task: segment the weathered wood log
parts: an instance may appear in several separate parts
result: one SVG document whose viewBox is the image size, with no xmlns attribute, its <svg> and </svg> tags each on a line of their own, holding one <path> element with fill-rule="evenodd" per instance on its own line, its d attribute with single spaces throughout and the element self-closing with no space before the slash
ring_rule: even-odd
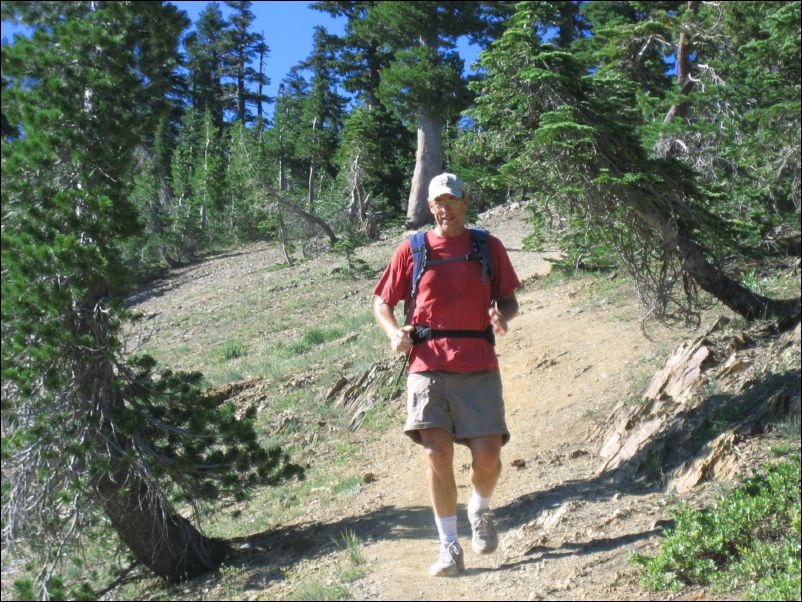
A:
<svg viewBox="0 0 802 602">
<path fill-rule="evenodd" d="M 600 454 L 604 461 L 599 468 L 599 473 L 620 470 L 641 454 L 646 445 L 654 445 L 655 436 L 677 420 L 692 404 L 703 373 L 712 366 L 711 352 L 705 335 L 686 342 L 674 350 L 663 367 L 655 376 L 643 394 L 641 402 L 629 408 L 621 406 L 614 415 L 615 424 L 601 446 Z M 638 466 L 631 466 L 629 472 L 633 472 Z"/>
<path fill-rule="evenodd" d="M 736 435 L 732 430 L 728 430 L 717 437 L 706 445 L 703 450 L 694 460 L 678 469 L 669 484 L 669 488 L 681 494 L 686 492 L 708 479 L 732 479 L 739 473 L 740 469 L 735 444 L 737 440 Z"/>
<path fill-rule="evenodd" d="M 333 403 L 342 408 L 345 413 L 351 417 L 349 428 L 353 431 L 358 429 L 367 413 L 374 404 L 383 400 L 382 388 L 391 385 L 396 377 L 397 368 L 395 359 L 376 363 L 356 377 L 350 380 L 344 377 L 340 378 L 329 390 L 326 395 L 326 401 Z"/>
<path fill-rule="evenodd" d="M 670 474 L 669 487 L 683 492 L 710 478 L 727 479 L 735 477 L 740 469 L 736 441 L 768 429 L 779 419 L 800 412 L 800 379 L 797 361 L 800 339 L 800 324 L 762 347 L 757 347 L 752 337 L 762 335 L 759 330 L 751 336 L 743 332 L 716 333 L 727 321 L 720 321 L 703 336 L 686 342 L 675 349 L 646 389 L 639 404 L 618 406 L 608 420 L 612 425 L 601 441 L 599 474 L 606 472 L 619 481 L 629 480 L 639 474 Z M 703 383 L 710 388 L 708 393 L 699 390 Z M 778 334 L 779 329 L 762 332 Z"/>
</svg>

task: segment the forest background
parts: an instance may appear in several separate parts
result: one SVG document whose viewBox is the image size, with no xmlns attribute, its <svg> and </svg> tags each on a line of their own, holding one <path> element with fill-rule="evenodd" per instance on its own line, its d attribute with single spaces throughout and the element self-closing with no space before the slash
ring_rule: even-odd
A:
<svg viewBox="0 0 802 602">
<path fill-rule="evenodd" d="M 43 560 L 39 581 L 42 594 L 66 549 L 92 529 L 112 527 L 137 558 L 159 575 L 176 578 L 202 572 L 224 553 L 224 544 L 204 537 L 174 506 L 227 495 L 241 498 L 254 483 L 279 482 L 302 472 L 279 448 L 264 448 L 253 431 L 253 415 L 240 416 L 202 394 L 202 375 L 158 371 L 153 358 L 125 354 L 120 330 L 130 317 L 124 297 L 166 269 L 191 262 L 209 252 L 263 239 L 282 245 L 287 266 L 319 252 L 340 252 L 353 270 L 353 250 L 395 224 L 415 228 L 427 224 L 426 183 L 445 168 L 469 181 L 476 211 L 514 200 L 531 200 L 529 245 L 557 245 L 570 269 L 624 269 L 633 277 L 648 316 L 694 323 L 710 295 L 747 319 L 798 317 L 799 299 L 769 299 L 753 289 L 739 259 L 764 257 L 798 247 L 800 208 L 800 2 L 635 2 L 317 2 L 315 9 L 346 19 L 343 36 L 316 29 L 311 54 L 284 76 L 274 99 L 265 93 L 269 41 L 252 29 L 251 2 L 227 2 L 228 17 L 212 2 L 193 25 L 177 6 L 158 2 L 2 2 L 2 19 L 32 28 L 32 36 L 2 42 L 3 545 L 23 539 Z M 483 48 L 477 73 L 468 77 L 454 44 L 463 37 Z"/>
</svg>

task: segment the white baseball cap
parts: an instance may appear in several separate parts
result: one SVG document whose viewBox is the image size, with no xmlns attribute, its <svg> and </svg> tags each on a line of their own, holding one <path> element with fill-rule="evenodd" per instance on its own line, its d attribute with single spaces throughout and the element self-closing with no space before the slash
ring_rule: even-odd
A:
<svg viewBox="0 0 802 602">
<path fill-rule="evenodd" d="M 431 179 L 428 190 L 428 200 L 433 201 L 443 195 L 449 194 L 459 198 L 463 197 L 465 190 L 465 184 L 459 177 L 454 174 L 448 173 L 443 173 Z"/>
</svg>

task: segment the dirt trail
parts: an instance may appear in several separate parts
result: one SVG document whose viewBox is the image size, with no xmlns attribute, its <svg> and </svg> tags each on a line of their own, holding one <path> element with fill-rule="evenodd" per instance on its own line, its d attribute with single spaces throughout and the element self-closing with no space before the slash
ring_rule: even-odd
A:
<svg viewBox="0 0 802 602">
<path fill-rule="evenodd" d="M 459 533 L 466 555 L 466 574 L 452 579 L 427 577 L 439 545 L 423 477 L 422 452 L 401 433 L 401 424 L 374 440 L 356 433 L 363 450 L 348 470 L 372 475 L 356 495 L 324 509 L 311 504 L 303 522 L 285 525 L 281 530 L 247 538 L 238 562 L 247 567 L 248 584 L 241 590 L 244 599 L 293 599 L 301 582 L 313 578 L 331 584 L 338 555 L 331 539 L 350 529 L 358 536 L 367 565 L 366 575 L 347 586 L 352 599 L 409 600 L 666 599 L 666 594 L 652 594 L 639 588 L 629 556 L 653 545 L 670 518 L 668 508 L 678 500 L 660 491 L 628 486 L 622 489 L 596 473 L 600 463 L 598 430 L 618 403 L 639 393 L 669 350 L 688 334 L 652 326 L 649 340 L 641 331 L 638 305 L 629 295 L 588 291 L 590 280 L 569 280 L 562 284 L 539 286 L 535 280 L 550 269 L 543 256 L 521 250 L 526 228 L 521 219 L 521 210 L 506 208 L 484 215 L 479 223 L 503 240 L 525 288 L 518 295 L 521 311 L 507 336 L 499 338 L 497 349 L 500 359 L 511 440 L 502 453 L 503 471 L 493 499 L 493 513 L 501 539 L 498 551 L 483 557 L 470 551 L 470 528 L 464 511 L 469 495 L 469 451 L 458 445 L 455 463 L 459 490 Z M 172 598 L 208 596 L 223 599 L 212 591 L 222 586 L 217 576 L 172 591 Z M 694 490 L 694 501 L 701 502 L 707 489 Z"/>
</svg>

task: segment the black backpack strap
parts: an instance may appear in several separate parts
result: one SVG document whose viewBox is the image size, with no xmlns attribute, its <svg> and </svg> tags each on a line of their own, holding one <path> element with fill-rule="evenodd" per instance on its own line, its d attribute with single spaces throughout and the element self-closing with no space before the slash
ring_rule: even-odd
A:
<svg viewBox="0 0 802 602">
<path fill-rule="evenodd" d="M 419 283 L 427 263 L 427 250 L 425 242 L 425 232 L 419 231 L 408 237 L 413 259 L 413 270 L 411 290 L 411 299 L 414 299 L 417 293 Z"/>
<path fill-rule="evenodd" d="M 413 260 L 413 270 L 409 301 L 405 311 L 406 318 L 404 323 L 409 324 L 414 310 L 415 300 L 418 290 L 418 286 L 427 264 L 427 251 L 424 231 L 418 231 L 408 236 L 408 239 Z"/>
<path fill-rule="evenodd" d="M 491 306 L 496 304 L 497 299 L 497 287 L 494 273 L 493 273 L 491 257 L 489 252 L 488 237 L 489 233 L 486 229 L 478 228 L 470 228 L 474 256 L 479 259 L 482 265 L 482 282 L 484 282 L 485 278 L 489 278 L 491 286 Z"/>
</svg>

